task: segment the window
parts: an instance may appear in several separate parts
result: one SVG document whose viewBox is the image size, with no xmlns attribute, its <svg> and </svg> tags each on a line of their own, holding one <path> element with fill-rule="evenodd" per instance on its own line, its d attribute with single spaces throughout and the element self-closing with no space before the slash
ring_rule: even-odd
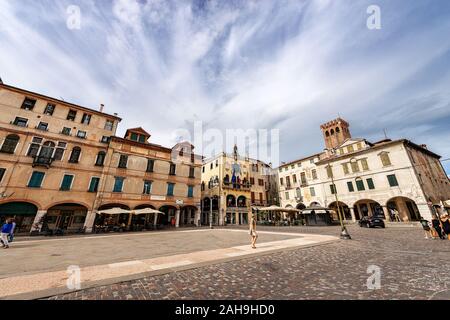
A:
<svg viewBox="0 0 450 320">
<path fill-rule="evenodd" d="M 288 175 L 286 178 L 286 184 L 287 188 L 290 188 L 291 187 L 290 178 Z"/>
<path fill-rule="evenodd" d="M 27 127 L 28 119 L 19 117 L 16 117 L 13 123 L 14 125 L 22 127 Z"/>
<path fill-rule="evenodd" d="M 205 173 L 205 166 L 203 166 L 202 169 L 202 173 Z"/>
<path fill-rule="evenodd" d="M 28 148 L 27 156 L 33 157 L 37 156 L 38 153 L 40 149 L 41 145 L 43 141 L 43 138 L 39 137 L 33 137 L 32 142 L 30 145 L 29 150 Z"/>
<path fill-rule="evenodd" d="M 67 117 L 67 120 L 71 121 L 75 121 L 76 115 L 77 115 L 77 111 L 73 110 L 69 110 Z"/>
<path fill-rule="evenodd" d="M 328 178 L 332 178 L 333 177 L 333 173 L 332 168 L 329 164 L 326 168 L 327 172 L 327 176 Z"/>
<path fill-rule="evenodd" d="M 337 193 L 336 186 L 336 185 L 331 184 L 330 186 L 331 194 L 336 194 Z"/>
<path fill-rule="evenodd" d="M 79 130 L 77 133 L 77 137 L 82 139 L 86 139 L 87 135 L 86 131 Z"/>
<path fill-rule="evenodd" d="M 74 147 L 72 150 L 69 160 L 69 163 L 78 163 L 80 159 L 81 152 L 81 148 L 79 147 Z"/>
<path fill-rule="evenodd" d="M 258 179 L 258 182 L 259 186 L 264 186 L 264 180 L 262 179 Z"/>
<path fill-rule="evenodd" d="M 89 192 L 93 193 L 98 191 L 99 184 L 100 182 L 100 178 L 96 177 L 92 177 L 90 183 L 88 192 Z"/>
<path fill-rule="evenodd" d="M 314 187 L 310 187 L 310 194 L 312 197 L 316 196 L 315 189 Z"/>
<path fill-rule="evenodd" d="M 145 195 L 149 195 L 151 192 L 152 185 L 152 181 L 150 181 L 146 180 L 145 182 L 144 180 L 143 194 Z"/>
<path fill-rule="evenodd" d="M 284 185 L 284 181 L 283 178 L 280 178 L 280 185 Z"/>
<path fill-rule="evenodd" d="M 213 170 L 214 166 L 214 165 L 212 162 L 210 165 L 210 170 Z"/>
<path fill-rule="evenodd" d="M 89 114 L 84 113 L 82 119 L 81 123 L 85 125 L 89 125 L 91 120 L 91 117 L 93 117 Z"/>
<path fill-rule="evenodd" d="M 120 155 L 119 163 L 118 167 L 123 169 L 127 168 L 128 159 L 128 155 Z"/>
<path fill-rule="evenodd" d="M 358 143 L 357 144 L 357 150 L 361 150 L 362 148 L 362 143 L 360 142 Z"/>
<path fill-rule="evenodd" d="M 194 196 L 194 187 L 192 186 L 188 186 L 188 196 L 186 197 L 191 198 L 195 197 Z"/>
<path fill-rule="evenodd" d="M 140 135 L 139 138 L 139 142 L 141 143 L 145 143 L 146 142 L 146 138 L 145 135 Z"/>
<path fill-rule="evenodd" d="M 397 179 L 394 173 L 393 175 L 389 175 L 387 176 L 390 187 L 394 187 L 399 186 L 398 180 Z"/>
<path fill-rule="evenodd" d="M 115 181 L 114 185 L 113 192 L 118 193 L 122 192 L 123 188 L 124 178 L 122 177 L 115 177 Z"/>
<path fill-rule="evenodd" d="M 360 171 L 358 162 L 355 160 L 353 160 L 349 163 L 351 164 L 352 172 L 355 173 L 359 172 Z"/>
<path fill-rule="evenodd" d="M 103 136 L 101 140 L 102 143 L 109 143 L 111 138 L 108 136 Z"/>
<path fill-rule="evenodd" d="M 6 170 L 5 168 L 0 168 L 0 183 L 2 181 L 5 174 Z"/>
<path fill-rule="evenodd" d="M 58 144 L 55 151 L 53 159 L 58 161 L 62 160 L 64 154 L 67 146 L 67 143 L 65 142 L 58 142 Z"/>
<path fill-rule="evenodd" d="M 290 200 L 289 193 L 290 192 L 285 192 L 285 200 Z"/>
<path fill-rule="evenodd" d="M 173 196 L 174 194 L 174 190 L 175 184 L 173 183 L 168 183 L 167 196 Z"/>
<path fill-rule="evenodd" d="M 105 126 L 104 129 L 107 130 L 111 131 L 113 130 L 114 122 L 111 120 L 106 120 Z"/>
<path fill-rule="evenodd" d="M 312 171 L 312 179 L 314 180 L 318 179 L 317 172 L 316 168 L 315 170 L 314 168 Z"/>
<path fill-rule="evenodd" d="M 14 154 L 15 151 L 20 139 L 18 135 L 13 134 L 9 134 L 5 139 L 1 147 L 0 152 L 4 153 L 13 154 Z"/>
<path fill-rule="evenodd" d="M 364 183 L 362 179 L 358 178 L 357 180 L 356 178 L 356 182 L 357 190 L 360 191 L 364 191 L 365 189 Z"/>
<path fill-rule="evenodd" d="M 353 145 L 351 145 L 347 147 L 349 153 L 354 152 L 354 148 Z"/>
<path fill-rule="evenodd" d="M 303 185 L 307 184 L 307 181 L 306 174 L 307 173 L 303 172 L 301 174 L 301 184 Z"/>
<path fill-rule="evenodd" d="M 172 163 L 170 165 L 169 174 L 171 175 L 175 175 L 176 173 L 176 165 Z"/>
<path fill-rule="evenodd" d="M 36 128 L 39 130 L 46 131 L 48 130 L 48 123 L 42 122 L 40 122 Z"/>
<path fill-rule="evenodd" d="M 25 99 L 21 107 L 21 109 L 29 110 L 33 110 L 34 107 L 36 103 L 36 101 L 35 99 L 25 98 Z"/>
<path fill-rule="evenodd" d="M 53 157 L 56 145 L 54 142 L 50 141 L 46 141 L 42 146 L 39 152 L 39 156 L 46 159 L 53 159 Z"/>
<path fill-rule="evenodd" d="M 368 189 L 372 190 L 375 189 L 374 183 L 372 178 L 367 178 L 369 179 L 366 179 L 368 187 Z"/>
<path fill-rule="evenodd" d="M 73 175 L 69 175 L 65 174 L 63 178 L 60 189 L 62 191 L 69 191 L 71 189 L 72 185 L 72 184 L 74 177 Z"/>
<path fill-rule="evenodd" d="M 349 174 L 349 170 L 348 163 L 343 163 L 342 165 L 344 173 L 345 174 Z"/>
<path fill-rule="evenodd" d="M 362 170 L 363 169 L 365 171 L 369 170 L 369 168 L 368 164 L 367 159 L 361 159 Z"/>
<path fill-rule="evenodd" d="M 105 159 L 106 155 L 106 152 L 102 151 L 100 151 L 97 156 L 95 164 L 95 166 L 103 166 L 104 164 Z"/>
<path fill-rule="evenodd" d="M 52 116 L 55 110 L 56 106 L 56 105 L 49 103 L 48 103 L 44 111 L 44 114 Z"/>
<path fill-rule="evenodd" d="M 347 184 L 349 192 L 354 192 L 354 187 L 352 182 L 350 181 L 348 182 L 347 183 Z"/>
<path fill-rule="evenodd" d="M 147 165 L 146 172 L 153 172 L 154 170 L 154 160 L 152 159 L 148 159 L 147 161 Z"/>
<path fill-rule="evenodd" d="M 195 167 L 190 167 L 189 176 L 189 178 L 195 178 Z"/>
<path fill-rule="evenodd" d="M 71 134 L 71 128 L 65 127 L 64 126 L 61 133 L 65 135 L 70 136 Z"/>
<path fill-rule="evenodd" d="M 382 162 L 382 164 L 384 167 L 389 166 L 391 165 L 391 161 L 388 153 L 386 152 L 384 152 L 379 155 Z"/>
<path fill-rule="evenodd" d="M 42 184 L 45 174 L 44 172 L 33 171 L 32 175 L 28 184 L 28 187 L 33 188 L 40 188 Z"/>
<path fill-rule="evenodd" d="M 297 183 L 297 176 L 295 174 L 291 177 L 293 177 L 293 183 Z"/>
<path fill-rule="evenodd" d="M 133 141 L 138 141 L 138 134 L 136 133 L 131 133 L 130 139 Z"/>
</svg>

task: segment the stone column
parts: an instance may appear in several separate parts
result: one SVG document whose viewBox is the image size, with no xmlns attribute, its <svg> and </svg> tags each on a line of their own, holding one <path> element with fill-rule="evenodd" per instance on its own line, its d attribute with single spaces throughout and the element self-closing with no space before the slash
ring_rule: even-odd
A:
<svg viewBox="0 0 450 320">
<path fill-rule="evenodd" d="M 43 226 L 43 219 L 47 213 L 47 211 L 45 210 L 39 210 L 36 215 L 31 229 L 31 232 L 36 231 L 41 231 L 41 230 Z"/>
<path fill-rule="evenodd" d="M 92 233 L 96 217 L 96 211 L 88 211 L 87 214 L 84 226 L 86 234 L 87 233 Z"/>
<path fill-rule="evenodd" d="M 197 209 L 195 212 L 195 218 L 194 222 L 197 227 L 200 227 L 201 225 L 201 210 L 198 206 Z"/>
<path fill-rule="evenodd" d="M 389 222 L 391 221 L 388 207 L 386 206 L 382 206 L 383 211 L 385 216 L 386 221 Z"/>
<path fill-rule="evenodd" d="M 176 226 L 174 227 L 179 228 L 180 222 L 180 209 L 177 209 L 176 212 L 175 216 L 176 222 Z"/>
<path fill-rule="evenodd" d="M 154 216 L 154 226 L 158 225 L 157 224 L 158 218 L 158 213 L 155 213 Z"/>
<path fill-rule="evenodd" d="M 351 216 L 353 222 L 356 222 L 356 218 L 355 214 L 354 209 L 352 206 L 350 209 L 349 207 Z"/>
</svg>

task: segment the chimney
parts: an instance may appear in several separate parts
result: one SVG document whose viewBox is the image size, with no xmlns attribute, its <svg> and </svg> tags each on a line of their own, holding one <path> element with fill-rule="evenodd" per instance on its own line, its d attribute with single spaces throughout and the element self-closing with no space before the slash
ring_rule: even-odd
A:
<svg viewBox="0 0 450 320">
<path fill-rule="evenodd" d="M 105 105 L 104 104 L 100 104 L 100 110 L 99 111 L 103 113 Z"/>
<path fill-rule="evenodd" d="M 427 145 L 425 144 L 421 144 L 420 146 L 425 149 L 427 149 Z"/>
</svg>

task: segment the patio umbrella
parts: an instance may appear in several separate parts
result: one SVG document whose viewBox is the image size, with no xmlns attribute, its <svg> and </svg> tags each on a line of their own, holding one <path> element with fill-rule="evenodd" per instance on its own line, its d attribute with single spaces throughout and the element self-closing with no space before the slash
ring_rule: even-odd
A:
<svg viewBox="0 0 450 320">
<path fill-rule="evenodd" d="M 119 215 L 125 213 L 131 213 L 131 211 L 129 210 L 124 209 L 117 207 L 113 208 L 104 210 L 101 210 L 96 213 L 100 214 L 115 215 Z"/>
<path fill-rule="evenodd" d="M 272 206 L 268 207 L 258 208 L 259 211 L 268 211 L 285 212 L 299 212 L 302 210 L 291 208 L 284 208 L 277 206 Z"/>
<path fill-rule="evenodd" d="M 150 208 L 144 208 L 142 209 L 133 210 L 132 213 L 132 214 L 136 215 L 153 214 L 164 214 L 166 213 Z"/>
</svg>

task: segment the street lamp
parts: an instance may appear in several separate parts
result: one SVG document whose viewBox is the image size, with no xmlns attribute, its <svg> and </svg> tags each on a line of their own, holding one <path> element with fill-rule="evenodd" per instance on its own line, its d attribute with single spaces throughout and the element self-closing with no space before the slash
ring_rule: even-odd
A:
<svg viewBox="0 0 450 320">
<path fill-rule="evenodd" d="M 329 169 L 330 171 L 332 184 L 336 202 L 338 213 L 339 218 L 341 226 L 341 231 L 340 238 L 344 240 L 351 240 L 351 237 L 346 228 L 343 221 L 343 218 L 340 206 L 338 197 L 337 190 L 334 179 L 334 175 L 331 164 L 331 159 L 328 163 Z"/>
</svg>

